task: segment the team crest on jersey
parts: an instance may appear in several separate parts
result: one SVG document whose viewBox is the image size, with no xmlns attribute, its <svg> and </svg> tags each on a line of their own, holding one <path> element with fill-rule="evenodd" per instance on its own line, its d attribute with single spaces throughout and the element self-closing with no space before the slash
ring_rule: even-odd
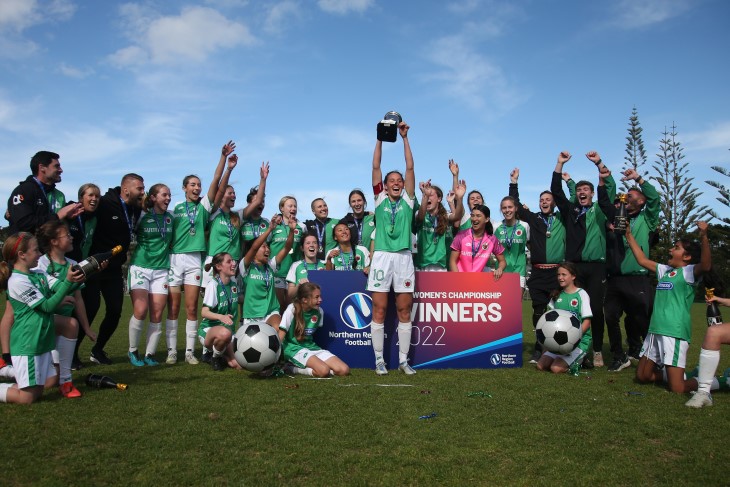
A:
<svg viewBox="0 0 730 487">
<path fill-rule="evenodd" d="M 576 299 L 572 299 L 570 303 L 570 304 L 572 307 L 576 307 L 578 304 L 578 300 Z"/>
<path fill-rule="evenodd" d="M 672 278 L 676 276 L 678 271 L 674 270 L 669 273 L 668 272 L 668 277 Z"/>
<path fill-rule="evenodd" d="M 316 315 L 312 315 L 310 319 L 310 322 L 314 324 L 318 322 L 318 316 Z"/>
<path fill-rule="evenodd" d="M 301 232 L 298 228 L 294 230 L 294 234 L 295 236 L 299 236 Z"/>
<path fill-rule="evenodd" d="M 19 205 L 23 200 L 23 195 L 15 195 L 13 198 L 13 205 Z"/>
<path fill-rule="evenodd" d="M 515 235 L 518 236 L 522 236 L 523 233 L 521 229 L 518 229 L 515 231 Z"/>
<path fill-rule="evenodd" d="M 266 228 L 266 225 L 263 221 L 261 224 L 260 222 L 259 228 L 263 230 Z"/>
<path fill-rule="evenodd" d="M 42 198 L 38 198 L 37 200 L 37 204 L 38 206 L 42 206 L 43 204 L 43 200 Z"/>
<path fill-rule="evenodd" d="M 231 289 L 232 293 L 236 293 L 236 294 L 238 293 L 237 288 L 238 287 L 233 286 Z"/>
<path fill-rule="evenodd" d="M 487 250 L 488 248 L 488 243 L 482 243 L 482 250 Z"/>
<path fill-rule="evenodd" d="M 166 217 L 165 219 L 165 223 L 169 225 L 172 221 L 170 217 Z"/>
<path fill-rule="evenodd" d="M 355 261 L 358 262 L 359 262 L 361 258 L 360 255 L 356 255 L 355 257 Z"/>
<path fill-rule="evenodd" d="M 404 285 L 406 288 L 410 288 L 412 285 L 412 281 L 410 279 L 406 279 L 408 280 L 405 280 Z"/>
</svg>

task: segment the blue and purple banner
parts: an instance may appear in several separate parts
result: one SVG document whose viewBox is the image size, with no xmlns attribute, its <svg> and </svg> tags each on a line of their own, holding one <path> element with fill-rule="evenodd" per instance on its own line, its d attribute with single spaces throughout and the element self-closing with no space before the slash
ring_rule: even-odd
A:
<svg viewBox="0 0 730 487">
<path fill-rule="evenodd" d="M 417 272 L 412 314 L 413 328 L 410 357 L 413 368 L 487 368 L 520 367 L 522 363 L 522 303 L 518 274 L 506 274 L 496 283 L 492 273 Z M 316 343 L 339 356 L 353 368 L 373 368 L 374 362 L 370 333 L 372 301 L 366 288 L 366 277 L 361 272 L 309 271 L 309 279 L 322 287 L 324 326 L 315 336 Z M 397 316 L 394 305 L 394 296 L 391 295 L 385 323 L 386 336 L 384 349 L 387 364 L 394 369 L 398 361 Z"/>
</svg>

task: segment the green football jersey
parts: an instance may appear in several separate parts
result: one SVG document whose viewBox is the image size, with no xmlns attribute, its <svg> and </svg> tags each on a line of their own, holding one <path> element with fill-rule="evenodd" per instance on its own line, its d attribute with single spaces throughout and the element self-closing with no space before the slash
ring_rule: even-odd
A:
<svg viewBox="0 0 730 487">
<path fill-rule="evenodd" d="M 205 252 L 207 248 L 205 234 L 208 224 L 212 208 L 212 203 L 206 196 L 204 196 L 196 203 L 185 201 L 176 204 L 173 210 L 173 236 L 172 249 L 171 253 L 176 254 L 194 252 Z"/>
<path fill-rule="evenodd" d="M 416 229 L 418 253 L 414 255 L 414 262 L 417 269 L 421 269 L 431 265 L 437 265 L 445 269 L 448 267 L 448 257 L 450 254 L 450 245 L 453 240 L 453 235 L 451 230 L 452 226 L 448 222 L 445 234 L 439 235 L 435 232 L 438 225 L 438 218 L 426 212 L 423 222 L 416 222 Z"/>
<path fill-rule="evenodd" d="M 243 310 L 243 318 L 247 319 L 258 318 L 262 318 L 279 309 L 279 303 L 276 296 L 274 276 L 277 269 L 275 258 L 271 258 L 267 265 L 260 265 L 252 262 L 248 267 L 243 269 L 244 274 L 245 294 Z"/>
<path fill-rule="evenodd" d="M 221 252 L 225 252 L 231 255 L 232 259 L 237 261 L 241 259 L 241 234 L 240 229 L 235 227 L 231 221 L 230 213 L 224 212 L 218 208 L 210 217 L 210 224 L 207 254 L 213 256 Z"/>
<path fill-rule="evenodd" d="M 62 265 L 51 260 L 49 254 L 39 257 L 38 266 L 32 271 L 40 271 L 44 273 L 52 295 L 56 293 L 68 272 L 69 267 L 76 264 L 78 262 L 65 257 L 65 261 Z M 66 304 L 56 310 L 56 314 L 69 317 L 73 314 L 75 307 L 73 304 Z M 79 289 L 82 285 L 74 284 L 73 289 Z"/>
<path fill-rule="evenodd" d="M 586 291 L 579 288 L 577 292 L 571 293 L 561 292 L 557 299 L 552 299 L 548 305 L 548 309 L 559 309 L 569 311 L 582 323 L 584 319 L 592 318 L 593 314 L 590 305 L 590 299 Z M 590 326 L 587 331 L 583 334 L 578 346 L 582 350 L 587 353 L 591 350 L 592 340 L 592 334 Z"/>
<path fill-rule="evenodd" d="M 204 329 L 216 326 L 224 326 L 233 333 L 235 332 L 235 327 L 239 320 L 238 313 L 238 287 L 235 279 L 231 279 L 228 284 L 224 284 L 218 277 L 214 277 L 206 286 L 203 302 L 203 307 L 207 307 L 211 312 L 224 315 L 230 315 L 233 317 L 231 325 L 227 325 L 218 320 L 210 320 L 204 317 L 200 322 L 198 332 L 198 336 L 205 338 L 206 333 Z"/>
<path fill-rule="evenodd" d="M 677 338 L 691 342 L 691 321 L 690 310 L 695 294 L 694 264 L 675 269 L 663 264 L 657 264 L 656 272 L 658 281 L 656 289 L 654 305 L 648 332 L 654 334 Z"/>
<path fill-rule="evenodd" d="M 294 261 L 302 259 L 302 251 L 299 243 L 307 232 L 302 223 L 298 223 L 296 228 L 292 248 L 281 262 L 276 272 L 275 277 L 282 278 L 286 278 L 289 269 Z M 271 256 L 277 255 L 284 247 L 290 231 L 289 225 L 281 224 L 272 230 L 269 243 Z"/>
<path fill-rule="evenodd" d="M 303 260 L 300 260 L 292 264 L 287 274 L 286 281 L 297 285 L 308 281 L 308 270 L 324 270 L 326 269 L 324 261 L 318 261 L 315 263 L 308 263 Z"/>
<path fill-rule="evenodd" d="M 526 266 L 527 262 L 526 255 L 526 248 L 530 233 L 530 226 L 525 222 L 517 219 L 514 225 L 508 226 L 503 222 L 495 229 L 494 234 L 505 249 L 504 255 L 506 262 L 505 272 L 517 273 L 522 276 L 526 276 Z"/>
<path fill-rule="evenodd" d="M 241 236 L 243 241 L 250 241 L 254 240 L 269 228 L 270 223 L 267 219 L 263 218 L 253 220 L 249 219 L 242 219 L 242 224 L 240 230 Z"/>
<path fill-rule="evenodd" d="M 151 210 L 150 212 L 141 214 L 136 226 L 137 244 L 131 258 L 131 264 L 147 269 L 158 270 L 165 270 L 170 268 L 170 247 L 173 237 L 173 215 L 169 212 L 158 214 Z"/>
<path fill-rule="evenodd" d="M 304 329 L 304 333 L 301 341 L 297 340 L 296 335 L 296 321 L 294 311 L 294 305 L 290 304 L 284 312 L 279 328 L 286 332 L 282 345 L 284 360 L 291 361 L 295 355 L 303 349 L 316 351 L 321 349 L 314 341 L 313 336 L 316 330 L 323 325 L 323 313 L 322 309 L 318 307 L 307 311 L 303 311 Z M 306 363 L 297 364 L 302 367 L 306 366 Z"/>
<path fill-rule="evenodd" d="M 412 249 L 412 229 L 413 225 L 415 200 L 404 191 L 398 201 L 391 201 L 383 190 L 375 196 L 375 218 L 378 230 L 375 235 L 375 245 L 374 250 L 378 251 L 395 252 Z"/>
<path fill-rule="evenodd" d="M 356 246 L 355 249 L 347 253 L 343 253 L 340 248 L 340 254 L 332 259 L 333 270 L 342 271 L 356 270 L 361 271 L 370 265 L 369 252 L 364 246 Z"/>
</svg>

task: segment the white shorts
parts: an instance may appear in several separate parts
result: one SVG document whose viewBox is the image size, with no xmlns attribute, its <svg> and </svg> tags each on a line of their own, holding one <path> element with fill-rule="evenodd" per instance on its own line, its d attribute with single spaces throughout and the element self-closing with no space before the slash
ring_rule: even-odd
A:
<svg viewBox="0 0 730 487">
<path fill-rule="evenodd" d="M 275 284 L 275 288 L 278 289 L 287 289 L 288 287 L 288 283 L 285 278 L 277 277 L 274 278 Z"/>
<path fill-rule="evenodd" d="M 445 272 L 448 270 L 443 267 L 439 265 L 435 264 L 431 264 L 424 267 L 418 269 L 419 271 L 434 272 Z"/>
<path fill-rule="evenodd" d="M 398 252 L 375 251 L 371 263 L 370 271 L 368 277 L 367 290 L 374 292 L 390 292 L 391 286 L 396 293 L 413 293 L 415 285 L 415 272 L 413 264 L 412 254 L 408 249 Z"/>
<path fill-rule="evenodd" d="M 278 311 L 274 311 L 264 317 L 254 318 L 244 318 L 242 324 L 244 325 L 255 322 L 263 322 L 268 324 L 268 319 L 273 316 L 275 315 L 280 316 L 280 312 Z"/>
<path fill-rule="evenodd" d="M 56 370 L 53 364 L 52 356 L 51 352 L 47 352 L 40 355 L 30 356 L 11 356 L 13 366 L 17 385 L 19 389 L 35 386 L 44 386 L 48 379 L 56 376 Z"/>
<path fill-rule="evenodd" d="M 154 270 L 141 267 L 134 265 L 129 266 L 127 282 L 129 291 L 136 290 L 144 290 L 152 294 L 157 294 L 168 295 L 168 270 Z"/>
<path fill-rule="evenodd" d="M 189 252 L 191 253 L 173 254 L 170 255 L 170 268 L 168 276 L 168 286 L 179 287 L 184 284 L 187 285 L 201 286 L 202 275 L 203 271 L 201 256 L 201 252 Z"/>
<path fill-rule="evenodd" d="M 688 342 L 682 339 L 649 333 L 646 337 L 641 350 L 640 356 L 645 356 L 657 365 L 664 365 L 685 368 L 687 351 L 689 346 Z"/>
<path fill-rule="evenodd" d="M 295 365 L 300 368 L 305 368 L 308 359 L 315 356 L 324 362 L 331 358 L 336 356 L 330 352 L 326 350 L 311 350 L 304 348 L 299 351 L 292 357 L 291 362 Z"/>
<path fill-rule="evenodd" d="M 561 359 L 569 366 L 577 360 L 582 360 L 586 354 L 583 350 L 578 347 L 576 347 L 570 354 L 564 355 L 555 354 L 555 353 L 547 351 L 544 352 L 545 355 L 554 359 Z"/>
</svg>

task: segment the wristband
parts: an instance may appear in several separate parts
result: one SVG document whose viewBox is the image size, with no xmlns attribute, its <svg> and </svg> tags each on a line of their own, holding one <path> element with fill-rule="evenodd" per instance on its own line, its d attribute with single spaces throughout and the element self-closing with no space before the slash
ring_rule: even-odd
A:
<svg viewBox="0 0 730 487">
<path fill-rule="evenodd" d="M 600 159 L 594 164 L 597 166 L 601 165 L 602 163 L 602 159 Z"/>
</svg>

